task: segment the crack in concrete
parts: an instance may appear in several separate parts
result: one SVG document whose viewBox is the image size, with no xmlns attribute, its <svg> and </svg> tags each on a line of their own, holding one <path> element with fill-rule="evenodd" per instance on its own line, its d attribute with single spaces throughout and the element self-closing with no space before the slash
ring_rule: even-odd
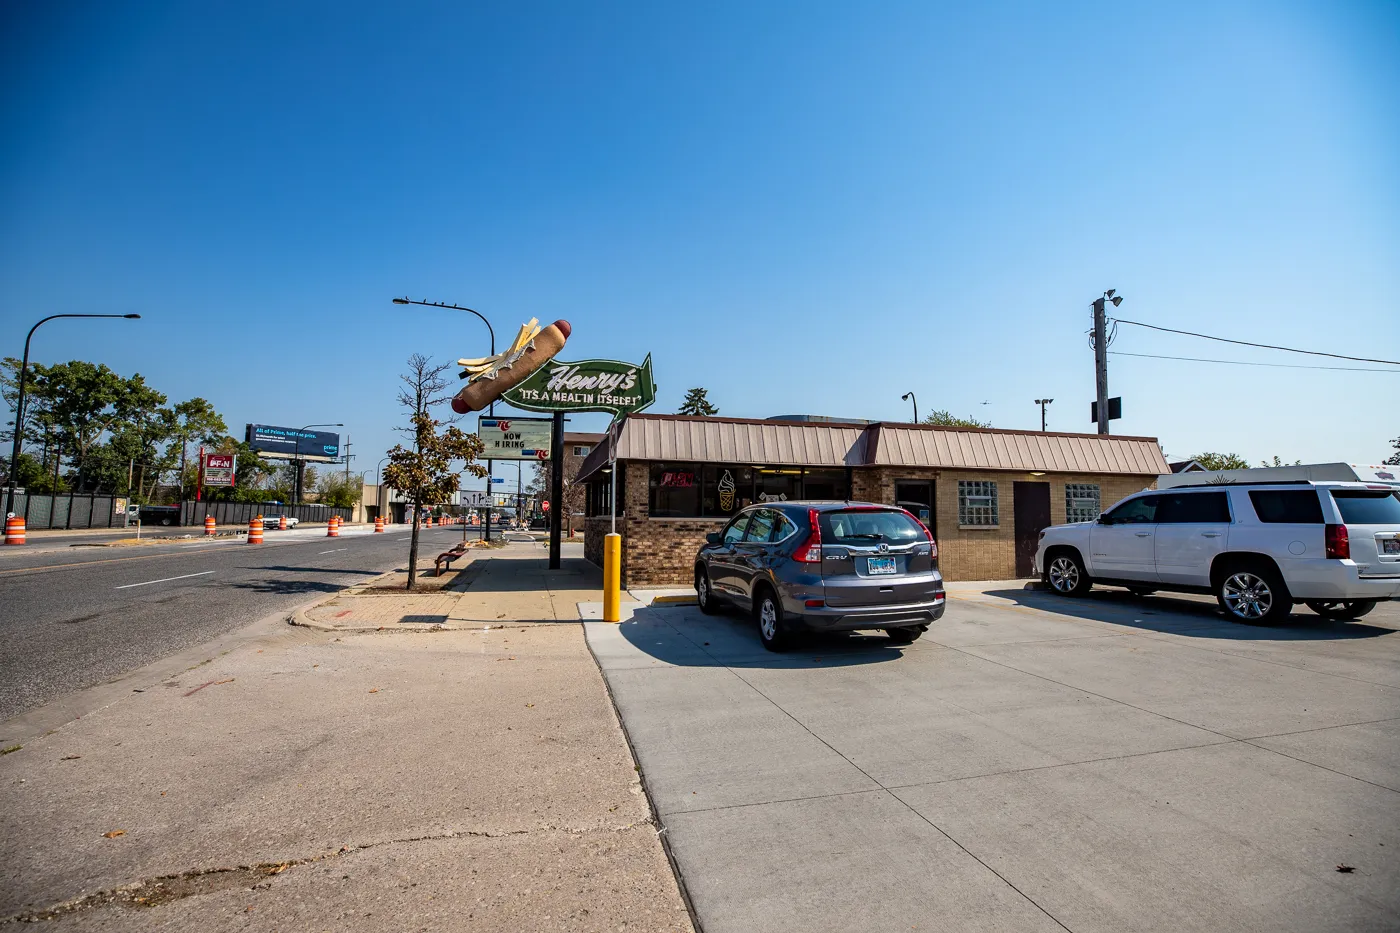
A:
<svg viewBox="0 0 1400 933">
<path fill-rule="evenodd" d="M 271 878 L 293 868 L 328 861 L 359 852 L 390 845 L 401 845 L 469 838 L 497 839 L 551 832 L 580 836 L 598 833 L 623 833 L 643 826 L 655 829 L 656 819 L 649 817 L 624 825 L 587 827 L 551 826 L 510 830 L 462 830 L 344 845 L 335 850 L 308 857 L 233 867 L 202 868 L 150 878 L 71 899 L 37 911 L 26 911 L 0 920 L 0 926 L 53 920 L 72 913 L 108 906 L 136 909 L 154 908 L 192 896 L 242 888 L 252 890 L 269 887 Z"/>
</svg>

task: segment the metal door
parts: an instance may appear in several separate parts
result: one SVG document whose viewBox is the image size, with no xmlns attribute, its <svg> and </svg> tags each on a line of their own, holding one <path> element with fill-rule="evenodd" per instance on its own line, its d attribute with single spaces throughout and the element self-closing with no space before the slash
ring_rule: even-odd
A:
<svg viewBox="0 0 1400 933">
<path fill-rule="evenodd" d="M 1017 577 L 1029 577 L 1034 575 L 1034 560 L 1040 532 L 1051 524 L 1050 501 L 1050 484 L 1046 482 L 1018 482 L 1013 482 L 1013 504 L 1015 547 L 1015 570 Z"/>
</svg>

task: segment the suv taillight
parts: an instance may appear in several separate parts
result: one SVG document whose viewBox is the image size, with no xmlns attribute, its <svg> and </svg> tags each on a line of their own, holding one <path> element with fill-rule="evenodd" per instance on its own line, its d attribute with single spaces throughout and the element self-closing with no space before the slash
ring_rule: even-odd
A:
<svg viewBox="0 0 1400 933">
<path fill-rule="evenodd" d="M 1350 559 L 1348 530 L 1345 524 L 1326 524 L 1325 529 L 1325 558 L 1330 559 Z"/>
<path fill-rule="evenodd" d="M 810 532 L 807 539 L 797 550 L 793 556 L 793 560 L 804 563 L 813 563 L 820 564 L 822 560 L 822 549 L 819 519 L 817 509 L 809 509 Z"/>
</svg>

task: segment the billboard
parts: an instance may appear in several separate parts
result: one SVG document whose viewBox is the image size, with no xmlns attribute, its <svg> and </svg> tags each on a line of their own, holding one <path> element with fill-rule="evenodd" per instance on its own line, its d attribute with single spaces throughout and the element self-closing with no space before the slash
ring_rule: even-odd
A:
<svg viewBox="0 0 1400 933">
<path fill-rule="evenodd" d="M 204 455 L 204 462 L 202 468 L 202 484 L 207 487 L 230 487 L 235 485 L 236 459 L 235 455 L 211 454 Z"/>
<path fill-rule="evenodd" d="M 339 434 L 258 424 L 247 424 L 246 429 L 246 443 L 254 449 L 273 458 L 331 462 L 337 460 L 340 453 Z"/>
<path fill-rule="evenodd" d="M 485 446 L 481 459 L 520 460 L 547 460 L 550 456 L 552 419 L 540 418 L 501 418 L 483 417 L 479 419 L 477 434 Z"/>
</svg>

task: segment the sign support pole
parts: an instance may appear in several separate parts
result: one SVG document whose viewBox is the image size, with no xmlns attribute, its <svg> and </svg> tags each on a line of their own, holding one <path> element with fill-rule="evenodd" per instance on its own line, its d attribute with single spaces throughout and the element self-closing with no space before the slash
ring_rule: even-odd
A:
<svg viewBox="0 0 1400 933">
<path fill-rule="evenodd" d="M 549 569 L 553 570 L 561 568 L 561 548 L 563 500 L 564 435 L 564 411 L 554 411 L 553 416 L 551 453 L 551 482 L 550 497 L 551 501 L 550 518 Z"/>
<path fill-rule="evenodd" d="M 620 588 L 621 537 L 616 530 L 616 481 L 617 467 L 614 425 L 609 426 L 608 430 L 610 474 L 610 512 L 611 520 L 610 533 L 605 536 L 604 549 L 604 602 L 603 621 L 611 623 L 620 623 Z"/>
</svg>

